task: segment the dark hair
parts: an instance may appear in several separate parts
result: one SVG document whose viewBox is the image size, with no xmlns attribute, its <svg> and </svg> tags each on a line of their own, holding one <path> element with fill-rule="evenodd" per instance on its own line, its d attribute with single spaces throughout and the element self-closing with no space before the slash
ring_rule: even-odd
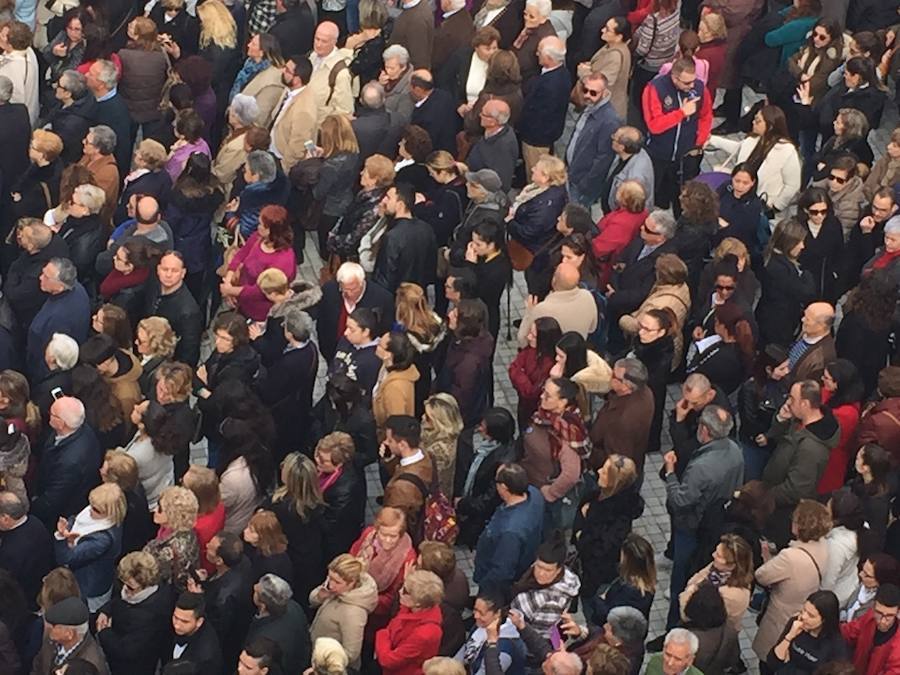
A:
<svg viewBox="0 0 900 675">
<path fill-rule="evenodd" d="M 415 189 L 413 185 L 407 182 L 399 182 L 392 186 L 395 191 L 395 195 L 397 200 L 404 204 L 407 209 L 411 212 L 415 206 Z"/>
<path fill-rule="evenodd" d="M 683 212 L 681 218 L 695 225 L 705 225 L 711 223 L 717 223 L 719 207 L 719 200 L 718 195 L 708 184 L 695 180 L 690 180 L 683 187 L 679 199 Z"/>
<path fill-rule="evenodd" d="M 203 593 L 195 593 L 184 591 L 178 597 L 176 603 L 176 608 L 184 610 L 192 611 L 196 618 L 204 618 L 206 611 L 206 607 Z"/>
<path fill-rule="evenodd" d="M 713 281 L 719 276 L 725 276 L 738 280 L 740 275 L 738 257 L 733 254 L 727 254 L 717 261 L 713 261 L 712 272 Z"/>
<path fill-rule="evenodd" d="M 405 332 L 393 331 L 389 333 L 387 345 L 387 351 L 391 354 L 393 362 L 392 365 L 387 367 L 387 371 L 400 370 L 405 370 L 413 365 L 416 354 L 415 350 L 409 338 Z"/>
<path fill-rule="evenodd" d="M 508 591 L 501 585 L 492 584 L 480 586 L 476 598 L 481 600 L 487 605 L 489 610 L 493 612 L 499 612 L 504 609 L 509 605 L 510 600 Z"/>
<path fill-rule="evenodd" d="M 92 22 L 83 25 L 83 37 L 85 42 L 85 46 L 82 59 L 82 63 L 89 63 L 98 60 L 108 60 L 114 51 L 110 46 L 108 38 L 108 32 L 105 26 Z"/>
<path fill-rule="evenodd" d="M 896 607 L 900 606 L 900 587 L 894 584 L 886 584 L 880 585 L 876 593 L 875 602 L 890 607 Z"/>
<path fill-rule="evenodd" d="M 577 403 L 577 399 L 579 392 L 579 386 L 570 379 L 562 377 L 548 379 L 548 382 L 551 382 L 557 386 L 559 390 L 559 397 L 567 401 L 570 405 L 574 405 Z"/>
<path fill-rule="evenodd" d="M 885 45 L 883 40 L 875 32 L 869 31 L 859 31 L 852 34 L 851 38 L 857 45 L 863 56 L 866 56 L 878 62 L 885 51 Z"/>
<path fill-rule="evenodd" d="M 245 645 L 243 650 L 249 656 L 257 661 L 258 666 L 271 668 L 273 664 L 280 661 L 282 657 L 281 649 L 276 642 L 269 638 L 263 637 L 256 637 Z"/>
<path fill-rule="evenodd" d="M 427 157 L 433 151 L 433 146 L 431 138 L 429 134 L 425 129 L 418 125 L 408 125 L 404 130 L 401 139 L 404 143 L 405 148 L 415 163 L 424 163 Z"/>
<path fill-rule="evenodd" d="M 308 84 L 312 76 L 313 68 L 310 59 L 303 55 L 298 54 L 296 55 L 288 56 L 285 58 L 285 62 L 291 61 L 294 65 L 294 72 L 295 76 L 300 78 L 304 85 Z"/>
<path fill-rule="evenodd" d="M 232 338 L 235 350 L 240 346 L 248 344 L 250 341 L 248 328 L 245 319 L 236 312 L 231 311 L 221 314 L 217 317 L 212 326 L 213 332 L 224 331 Z"/>
<path fill-rule="evenodd" d="M 353 410 L 362 400 L 364 392 L 358 381 L 351 378 L 344 372 L 337 372 L 329 378 L 326 384 L 326 394 L 333 407 L 337 411 L 339 419 L 346 422 Z"/>
<path fill-rule="evenodd" d="M 704 583 L 699 585 L 684 607 L 684 614 L 688 622 L 686 627 L 701 630 L 716 628 L 724 625 L 727 619 L 727 615 L 724 602 L 718 588 L 709 583 Z"/>
<path fill-rule="evenodd" d="M 586 368 L 588 364 L 587 357 L 587 342 L 578 332 L 570 331 L 563 334 L 555 345 L 555 349 L 562 351 L 566 356 L 566 362 L 563 377 L 570 378 L 580 371 Z"/>
<path fill-rule="evenodd" d="M 505 463 L 500 465 L 495 477 L 495 483 L 502 484 L 514 495 L 522 496 L 527 493 L 529 484 L 528 475 L 525 470 L 520 464 L 514 463 Z"/>
<path fill-rule="evenodd" d="M 859 283 L 850 293 L 845 306 L 845 313 L 856 313 L 864 324 L 874 331 L 878 332 L 886 330 L 892 325 L 894 310 L 897 304 L 898 290 L 897 285 L 892 276 L 886 269 L 879 269 L 861 277 Z"/>
<path fill-rule="evenodd" d="M 493 218 L 487 218 L 476 225 L 473 230 L 473 234 L 477 234 L 482 240 L 489 244 L 493 244 L 499 253 L 501 257 L 508 260 L 508 253 L 506 243 L 505 225 Z M 513 278 L 511 265 L 507 264 L 507 272 L 504 285 L 508 288 L 511 287 Z"/>
<path fill-rule="evenodd" d="M 677 323 L 673 310 L 667 307 L 662 308 L 654 308 L 647 310 L 646 314 L 657 320 L 661 329 L 665 331 L 665 335 L 669 336 L 672 335 Z"/>
<path fill-rule="evenodd" d="M 405 441 L 411 447 L 418 447 L 421 441 L 421 425 L 418 419 L 409 415 L 390 415 L 385 422 L 385 430 L 389 430 L 394 438 L 399 441 Z"/>
<path fill-rule="evenodd" d="M 845 65 L 846 72 L 854 75 L 861 76 L 865 83 L 877 89 L 881 89 L 882 86 L 876 73 L 874 61 L 870 58 L 863 56 L 856 56 L 848 59 Z"/>
<path fill-rule="evenodd" d="M 376 309 L 367 307 L 357 307 L 353 312 L 349 314 L 348 319 L 352 319 L 362 330 L 368 331 L 370 337 L 374 337 L 377 333 L 381 322 L 377 314 Z"/>
<path fill-rule="evenodd" d="M 459 339 L 473 338 L 478 336 L 486 327 L 488 314 L 487 308 L 483 301 L 479 299 L 463 299 L 456 305 L 457 319 L 454 334 Z"/>
<path fill-rule="evenodd" d="M 131 349 L 133 344 L 133 336 L 131 324 L 128 315 L 122 307 L 111 303 L 104 303 L 97 311 L 103 310 L 103 334 L 112 338 L 114 345 L 127 351 Z"/>
<path fill-rule="evenodd" d="M 143 415 L 142 420 L 145 430 L 151 441 L 154 450 L 164 455 L 173 456 L 181 449 L 180 433 L 175 420 L 171 418 L 167 409 L 155 401 L 151 401 Z"/>
<path fill-rule="evenodd" d="M 868 467 L 872 474 L 872 481 L 868 484 L 861 480 L 853 484 L 857 487 L 857 493 L 860 497 L 885 495 L 888 491 L 887 477 L 892 467 L 892 459 L 890 454 L 880 446 L 874 443 L 867 443 L 858 450 L 863 453 L 863 463 Z"/>
<path fill-rule="evenodd" d="M 765 123 L 767 129 L 745 161 L 757 171 L 773 147 L 780 142 L 789 141 L 791 139 L 785 114 L 780 107 L 772 105 L 766 105 L 758 111 Z"/>
<path fill-rule="evenodd" d="M 483 419 L 486 435 L 492 439 L 503 445 L 511 443 L 515 437 L 516 425 L 514 417 L 506 408 L 498 407 L 491 407 L 484 414 Z"/>
<path fill-rule="evenodd" d="M 555 352 L 556 346 L 562 336 L 561 329 L 557 320 L 552 317 L 540 317 L 535 320 L 536 336 L 536 350 L 539 356 L 543 356 L 551 358 L 555 358 Z"/>
<path fill-rule="evenodd" d="M 0 606 L 0 621 L 6 628 L 10 635 L 15 635 L 24 624 L 29 615 L 28 607 L 23 590 L 14 576 L 5 569 L 0 569 L 0 597 L 4 598 Z"/>
<path fill-rule="evenodd" d="M 825 203 L 829 212 L 833 212 L 832 203 L 827 191 L 823 188 L 817 187 L 809 187 L 799 195 L 798 202 L 798 216 L 804 220 L 808 217 L 805 210 L 814 205 L 820 203 Z"/>
<path fill-rule="evenodd" d="M 820 590 L 814 592 L 807 597 L 807 602 L 811 603 L 816 609 L 820 615 L 823 621 L 819 638 L 831 638 L 840 635 L 839 629 L 840 619 L 840 608 L 838 600 L 836 596 L 832 591 L 826 590 Z"/>
<path fill-rule="evenodd" d="M 254 429 L 264 445 L 272 448 L 276 441 L 276 434 L 274 421 L 271 413 L 249 383 L 236 378 L 228 378 L 218 384 L 214 393 L 215 400 L 220 414 L 218 419 L 230 418 L 244 420 Z"/>
<path fill-rule="evenodd" d="M 626 16 L 616 16 L 611 18 L 615 25 L 615 30 L 617 34 L 622 36 L 624 41 L 628 41 L 631 37 L 632 33 L 631 26 Z"/>
<path fill-rule="evenodd" d="M 825 29 L 831 39 L 829 46 L 833 46 L 837 40 L 838 54 L 841 53 L 843 31 L 840 22 L 835 19 L 821 16 L 814 26 L 807 41 L 807 45 L 811 48 L 814 47 L 813 34 L 815 27 L 820 27 Z"/>
<path fill-rule="evenodd" d="M 85 409 L 85 419 L 92 429 L 107 432 L 112 430 L 123 421 L 123 415 L 121 407 L 113 394 L 110 384 L 98 372 L 95 367 L 82 363 L 75 366 L 72 370 L 72 395 L 82 401 Z"/>
<path fill-rule="evenodd" d="M 214 536 L 220 541 L 215 554 L 223 561 L 224 565 L 230 569 L 239 565 L 243 557 L 244 546 L 242 538 L 231 532 L 222 530 Z"/>
<path fill-rule="evenodd" d="M 155 268 L 159 261 L 162 251 L 160 247 L 145 237 L 134 237 L 126 241 L 121 245 L 120 249 L 124 251 L 128 257 L 128 261 L 136 269 Z M 127 332 L 123 328 L 120 339 L 123 339 L 126 334 L 130 334 L 130 323 L 126 322 Z M 106 316 L 104 316 L 104 330 L 106 327 Z"/>
<path fill-rule="evenodd" d="M 740 173 L 745 173 L 749 175 L 754 183 L 754 186 L 751 191 L 755 194 L 756 188 L 758 184 L 758 167 L 754 167 L 750 162 L 746 161 L 745 162 L 741 162 L 735 165 L 731 172 L 731 176 L 733 177 Z"/>
<path fill-rule="evenodd" d="M 79 357 L 82 362 L 95 367 L 108 360 L 116 356 L 118 348 L 111 336 L 105 333 L 100 333 L 89 338 L 81 345 L 79 352 Z"/>
<path fill-rule="evenodd" d="M 461 299 L 473 299 L 478 297 L 478 280 L 475 274 L 471 269 L 465 268 L 451 268 L 448 277 L 453 279 L 451 286 L 454 290 L 460 294 Z"/>
<path fill-rule="evenodd" d="M 172 108 L 175 112 L 192 109 L 194 104 L 194 100 L 193 95 L 189 86 L 182 81 L 173 85 L 169 92 L 169 100 Z"/>
<path fill-rule="evenodd" d="M 738 303 L 733 300 L 729 300 L 715 308 L 714 321 L 722 326 L 729 335 L 734 338 L 745 372 L 751 372 L 756 353 L 754 336 L 752 328 L 749 322 L 746 318 L 745 311 Z"/>
<path fill-rule="evenodd" d="M 564 208 L 564 213 L 566 224 L 574 233 L 579 233 L 585 235 L 589 235 L 593 227 L 594 223 L 589 210 L 582 205 L 576 202 L 569 202 Z"/>
<path fill-rule="evenodd" d="M 765 483 L 759 480 L 750 480 L 742 486 L 727 507 L 728 516 L 730 520 L 748 524 L 757 529 L 762 530 L 768 519 L 775 510 L 774 498 Z"/>
<path fill-rule="evenodd" d="M 269 239 L 276 250 L 283 250 L 291 248 L 293 241 L 293 230 L 291 226 L 288 211 L 282 206 L 274 204 L 268 204 L 261 209 L 259 213 L 259 220 L 266 225 L 269 230 Z"/>
<path fill-rule="evenodd" d="M 851 360 L 841 358 L 830 362 L 826 365 L 825 369 L 838 386 L 825 405 L 832 410 L 842 405 L 858 403 L 862 400 L 865 394 L 864 387 L 858 368 Z"/>
<path fill-rule="evenodd" d="M 597 271 L 599 266 L 596 258 L 593 252 L 592 244 L 587 234 L 578 232 L 574 232 L 562 239 L 559 245 L 560 249 L 564 246 L 568 248 L 577 256 L 585 256 L 579 268 L 581 281 L 586 283 L 592 286 L 596 285 Z"/>
<path fill-rule="evenodd" d="M 536 559 L 542 562 L 559 566 L 563 566 L 566 560 L 567 552 L 566 544 L 560 532 L 556 530 L 544 541 L 540 544 L 536 552 Z"/>
<path fill-rule="evenodd" d="M 211 88 L 213 73 L 211 63 L 204 57 L 197 55 L 188 55 L 179 60 L 176 64 L 175 68 L 183 83 L 187 84 L 190 89 L 192 96 L 195 100 L 207 92 Z"/>
<path fill-rule="evenodd" d="M 272 449 L 264 441 L 257 429 L 248 420 L 226 416 L 218 426 L 223 442 L 223 448 L 215 471 L 220 478 L 227 468 L 236 460 L 243 457 L 249 470 L 258 495 L 265 496 L 275 484 L 276 470 Z"/>
<path fill-rule="evenodd" d="M 200 152 L 195 152 L 190 154 L 181 173 L 175 182 L 173 190 L 180 193 L 189 198 L 199 198 L 213 193 L 219 188 L 217 180 L 211 171 L 211 160 L 209 156 Z"/>
<path fill-rule="evenodd" d="M 890 583 L 891 584 L 900 585 L 900 563 L 892 555 L 882 552 L 877 552 L 868 556 L 867 560 L 872 563 L 874 571 L 875 578 L 879 585 Z"/>
<path fill-rule="evenodd" d="M 197 112 L 192 108 L 188 108 L 178 112 L 176 117 L 175 128 L 178 134 L 185 137 L 190 142 L 195 142 L 201 138 L 204 130 L 204 124 L 203 120 Z"/>
</svg>

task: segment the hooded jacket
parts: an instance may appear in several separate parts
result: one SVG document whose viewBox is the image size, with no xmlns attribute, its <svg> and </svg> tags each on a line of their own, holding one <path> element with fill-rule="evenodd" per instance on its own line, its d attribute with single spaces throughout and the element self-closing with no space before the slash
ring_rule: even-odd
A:
<svg viewBox="0 0 900 675">
<path fill-rule="evenodd" d="M 385 675 L 423 675 L 422 664 L 428 659 L 438 655 L 442 634 L 441 623 L 441 610 L 439 605 L 417 611 L 401 606 L 400 610 L 391 620 L 387 627 L 378 631 L 375 637 L 375 656 Z"/>
<path fill-rule="evenodd" d="M 314 644 L 319 637 L 330 637 L 340 642 L 347 654 L 350 661 L 350 667 L 358 670 L 365 626 L 369 615 L 374 609 L 378 600 L 378 590 L 374 580 L 368 573 L 363 573 L 357 586 L 343 593 L 330 595 L 322 602 L 318 597 L 319 592 L 327 587 L 327 583 L 319 585 L 310 592 L 309 598 L 310 606 L 319 608 L 310 628 L 311 639 Z"/>
<path fill-rule="evenodd" d="M 283 332 L 284 317 L 289 313 L 296 310 L 307 312 L 321 300 L 322 296 L 321 288 L 317 285 L 297 277 L 290 284 L 290 290 L 293 294 L 282 302 L 272 305 L 269 309 L 266 321 L 266 330 L 262 335 L 251 343 L 255 350 L 260 354 L 263 365 L 268 367 L 278 359 L 287 345 Z"/>
<path fill-rule="evenodd" d="M 484 200 L 480 202 L 470 201 L 466 208 L 462 222 L 454 230 L 450 239 L 450 250 L 449 259 L 451 267 L 461 268 L 466 266 L 465 255 L 468 243 L 472 238 L 472 232 L 477 225 L 487 219 L 503 220 L 507 214 L 509 207 L 509 200 L 503 191 L 488 192 Z"/>
<path fill-rule="evenodd" d="M 439 372 L 434 384 L 434 391 L 450 393 L 460 404 L 460 410 L 465 428 L 479 423 L 490 404 L 493 381 L 492 359 L 495 341 L 489 332 L 482 330 L 477 336 L 470 338 L 454 338 L 448 350 L 444 366 Z"/>
</svg>

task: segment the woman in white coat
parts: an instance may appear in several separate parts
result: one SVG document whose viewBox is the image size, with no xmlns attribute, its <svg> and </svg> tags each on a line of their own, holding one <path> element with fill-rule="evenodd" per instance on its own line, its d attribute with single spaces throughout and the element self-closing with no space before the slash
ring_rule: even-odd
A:
<svg viewBox="0 0 900 675">
<path fill-rule="evenodd" d="M 859 581 L 857 573 L 860 557 L 860 544 L 864 542 L 866 533 L 862 503 L 847 487 L 834 493 L 828 503 L 832 515 L 833 527 L 825 539 L 828 551 L 828 560 L 823 572 L 821 589 L 833 591 L 837 597 L 841 607 L 845 607 L 856 593 Z"/>
<path fill-rule="evenodd" d="M 765 202 L 768 210 L 773 213 L 776 219 L 782 217 L 784 212 L 791 205 L 801 188 L 802 166 L 798 151 L 790 137 L 785 116 L 782 110 L 776 106 L 767 105 L 754 115 L 751 134 L 739 141 L 713 135 L 708 142 L 709 147 L 730 153 L 728 164 L 732 166 L 742 162 L 750 163 L 757 170 L 758 180 L 757 192 Z"/>
<path fill-rule="evenodd" d="M 164 490 L 174 484 L 174 468 L 173 457 L 176 449 L 172 444 L 172 438 L 166 424 L 168 414 L 163 406 L 157 403 L 147 400 L 133 407 L 130 419 L 137 429 L 135 435 L 124 449 L 137 463 L 139 480 L 143 488 L 150 510 L 155 510 L 160 496 Z"/>
</svg>

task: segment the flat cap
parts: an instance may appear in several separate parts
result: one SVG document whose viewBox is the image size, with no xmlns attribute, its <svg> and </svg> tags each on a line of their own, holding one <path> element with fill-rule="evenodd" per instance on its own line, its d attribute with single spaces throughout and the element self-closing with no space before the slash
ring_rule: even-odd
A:
<svg viewBox="0 0 900 675">
<path fill-rule="evenodd" d="M 45 622 L 51 625 L 68 626 L 78 626 L 87 623 L 89 619 L 89 613 L 88 608 L 84 602 L 79 598 L 73 597 L 69 597 L 55 604 L 48 609 L 45 614 Z"/>
<path fill-rule="evenodd" d="M 466 172 L 465 179 L 469 182 L 477 184 L 489 192 L 496 192 L 500 190 L 502 186 L 501 180 L 498 174 L 493 169 L 483 169 L 473 172 Z"/>
</svg>

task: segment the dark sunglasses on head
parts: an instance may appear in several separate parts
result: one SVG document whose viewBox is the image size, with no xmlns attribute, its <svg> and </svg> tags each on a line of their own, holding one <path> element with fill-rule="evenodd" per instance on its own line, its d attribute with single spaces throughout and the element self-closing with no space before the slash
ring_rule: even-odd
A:
<svg viewBox="0 0 900 675">
<path fill-rule="evenodd" d="M 839 183 L 840 184 L 844 184 L 850 179 L 831 174 L 830 179 L 835 181 Z"/>
<path fill-rule="evenodd" d="M 827 208 L 825 209 L 807 209 L 807 213 L 812 216 L 820 215 L 824 215 L 828 212 Z"/>
</svg>

